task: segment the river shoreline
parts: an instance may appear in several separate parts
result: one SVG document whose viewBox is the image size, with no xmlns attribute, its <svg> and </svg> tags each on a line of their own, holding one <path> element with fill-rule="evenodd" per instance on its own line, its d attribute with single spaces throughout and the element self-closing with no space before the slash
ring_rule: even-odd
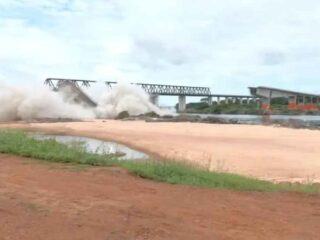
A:
<svg viewBox="0 0 320 240">
<path fill-rule="evenodd" d="M 232 124 L 253 125 L 257 125 L 274 126 L 291 128 L 302 129 L 310 129 L 315 130 L 320 129 L 320 116 L 294 115 L 296 116 L 286 115 L 238 115 L 216 114 L 179 114 L 179 115 L 151 117 L 142 117 L 144 116 L 124 118 L 123 120 L 144 120 L 148 122 L 191 122 L 196 123 L 219 124 Z"/>
</svg>

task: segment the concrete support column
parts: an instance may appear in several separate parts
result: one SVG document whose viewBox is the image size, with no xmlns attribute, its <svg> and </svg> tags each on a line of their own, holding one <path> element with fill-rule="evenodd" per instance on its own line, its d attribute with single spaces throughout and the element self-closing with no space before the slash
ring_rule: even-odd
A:
<svg viewBox="0 0 320 240">
<path fill-rule="evenodd" d="M 242 98 L 240 98 L 240 105 L 244 105 L 243 104 L 244 99 Z"/>
<path fill-rule="evenodd" d="M 298 104 L 298 97 L 297 96 L 293 96 L 293 98 L 292 103 L 296 105 Z"/>
<path fill-rule="evenodd" d="M 248 98 L 246 100 L 248 105 L 249 103 L 250 105 L 250 100 L 252 99 Z"/>
<path fill-rule="evenodd" d="M 261 101 L 261 105 L 259 106 L 263 109 L 261 110 L 270 110 L 270 108 L 271 98 L 263 98 Z"/>
<path fill-rule="evenodd" d="M 208 98 L 208 102 L 209 106 L 212 106 L 212 97 L 210 95 Z"/>
<path fill-rule="evenodd" d="M 299 105 L 301 104 L 301 96 L 297 96 L 297 100 L 296 104 Z"/>
<path fill-rule="evenodd" d="M 291 96 L 289 96 L 288 99 L 288 108 L 289 110 L 293 110 L 297 109 L 298 101 L 298 97 L 295 95 Z"/>
<path fill-rule="evenodd" d="M 220 97 L 217 97 L 217 104 L 220 105 Z"/>
<path fill-rule="evenodd" d="M 267 103 L 265 103 L 269 105 L 269 109 L 270 108 L 273 95 L 273 91 L 271 89 L 269 93 L 269 98 L 267 99 Z"/>
<path fill-rule="evenodd" d="M 229 102 L 229 98 L 226 97 L 225 99 L 225 103 L 228 104 Z"/>
<path fill-rule="evenodd" d="M 150 100 L 152 103 L 153 104 L 157 106 L 159 105 L 159 95 L 150 95 Z"/>
<path fill-rule="evenodd" d="M 181 112 L 185 112 L 186 110 L 186 96 L 182 95 L 180 95 L 179 98 L 178 111 Z"/>
</svg>

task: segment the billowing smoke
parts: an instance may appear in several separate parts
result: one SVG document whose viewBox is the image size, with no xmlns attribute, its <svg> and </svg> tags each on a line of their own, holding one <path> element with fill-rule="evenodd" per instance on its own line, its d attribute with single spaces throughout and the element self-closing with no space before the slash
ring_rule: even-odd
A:
<svg viewBox="0 0 320 240">
<path fill-rule="evenodd" d="M 0 120 L 4 121 L 15 120 L 27 120 L 45 118 L 94 118 L 94 113 L 89 110 L 84 108 L 80 105 L 65 102 L 59 93 L 50 91 L 44 88 L 31 90 L 14 88 L 0 83 L 0 101 L 1 105 L 0 112 Z"/>
<path fill-rule="evenodd" d="M 127 111 L 131 115 L 137 115 L 149 112 L 154 112 L 160 115 L 163 113 L 159 108 L 152 104 L 149 100 L 149 96 L 140 88 L 136 86 L 132 85 L 117 85 L 110 91 L 105 94 L 101 99 L 98 104 L 96 112 L 99 118 L 113 118 L 117 116 L 120 112 Z"/>
<path fill-rule="evenodd" d="M 135 86 L 129 85 L 119 85 L 115 87 L 111 91 L 107 91 L 105 95 L 101 97 L 96 108 L 91 108 L 81 104 L 74 103 L 67 98 L 63 97 L 61 93 L 51 91 L 45 88 L 31 90 L 12 87 L 0 82 L 0 101 L 1 105 L 0 110 L 0 121 L 27 120 L 49 118 L 71 118 L 75 119 L 92 118 L 113 118 L 123 111 L 127 111 L 131 115 L 138 115 L 153 111 L 161 115 L 161 110 L 150 102 L 147 94 L 141 89 Z"/>
</svg>

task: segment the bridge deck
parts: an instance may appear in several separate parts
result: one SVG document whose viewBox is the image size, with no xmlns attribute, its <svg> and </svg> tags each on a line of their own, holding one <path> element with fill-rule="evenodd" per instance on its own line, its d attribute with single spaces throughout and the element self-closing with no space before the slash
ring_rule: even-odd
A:
<svg viewBox="0 0 320 240">
<path fill-rule="evenodd" d="M 210 97 L 214 97 L 229 98 L 258 98 L 260 97 L 256 97 L 251 95 L 238 95 L 222 94 L 213 94 L 211 95 L 210 96 Z"/>
<path fill-rule="evenodd" d="M 141 87 L 144 91 L 150 95 L 175 96 L 184 96 L 207 97 L 230 98 L 258 98 L 260 97 L 249 95 L 243 95 L 221 94 L 212 94 L 210 88 L 206 87 L 185 86 L 173 85 L 156 84 L 136 83 L 131 84 Z M 57 85 L 62 82 L 70 82 L 79 87 L 80 89 L 79 83 L 83 83 L 81 86 L 89 87 L 91 83 L 95 83 L 98 81 L 90 80 L 73 79 L 55 78 L 49 78 L 45 80 L 45 84 L 50 86 L 53 90 L 57 90 Z M 117 82 L 111 81 L 105 81 L 105 84 L 112 89 L 112 85 L 117 84 Z"/>
</svg>

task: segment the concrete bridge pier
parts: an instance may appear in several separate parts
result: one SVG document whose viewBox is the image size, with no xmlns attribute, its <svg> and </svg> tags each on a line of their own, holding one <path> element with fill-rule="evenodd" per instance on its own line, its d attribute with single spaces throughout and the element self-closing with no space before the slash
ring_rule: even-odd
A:
<svg viewBox="0 0 320 240">
<path fill-rule="evenodd" d="M 185 112 L 186 110 L 186 96 L 184 95 L 180 95 L 179 98 L 178 111 L 181 112 Z"/>
<path fill-rule="evenodd" d="M 212 101 L 212 97 L 210 95 L 208 98 L 208 105 L 211 106 L 212 106 L 213 102 Z"/>
<path fill-rule="evenodd" d="M 220 97 L 217 97 L 217 103 L 219 106 L 221 102 L 220 101 Z"/>
</svg>

